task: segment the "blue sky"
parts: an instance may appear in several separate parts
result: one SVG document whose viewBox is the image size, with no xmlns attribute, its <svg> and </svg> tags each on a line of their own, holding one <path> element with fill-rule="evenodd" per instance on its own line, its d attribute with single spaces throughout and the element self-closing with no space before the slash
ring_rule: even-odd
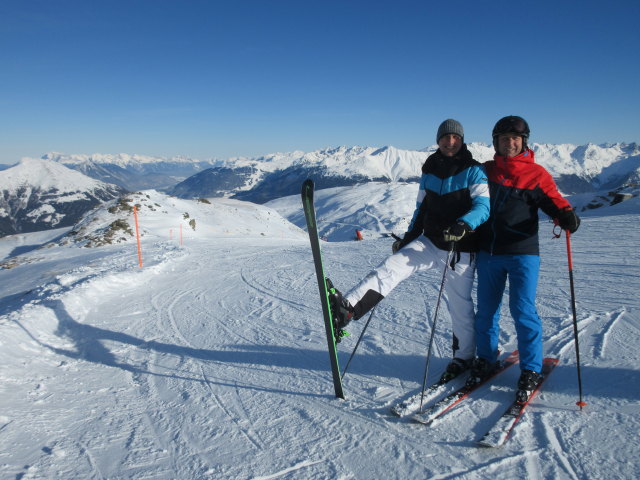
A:
<svg viewBox="0 0 640 480">
<path fill-rule="evenodd" d="M 490 131 L 500 117 L 514 113 L 525 117 L 531 125 L 533 143 L 640 142 L 640 36 L 637 32 L 640 7 L 637 1 L 470 1 L 444 2 L 416 1 L 250 0 L 208 1 L 128 0 L 92 1 L 8 0 L 0 2 L 0 163 L 14 163 L 24 156 L 38 157 L 49 151 L 68 153 L 132 153 L 161 156 L 184 155 L 199 159 L 246 156 L 347 145 L 392 146 L 405 149 L 420 149 L 433 144 L 438 123 L 451 116 L 464 124 L 467 142 L 491 142 Z"/>
</svg>

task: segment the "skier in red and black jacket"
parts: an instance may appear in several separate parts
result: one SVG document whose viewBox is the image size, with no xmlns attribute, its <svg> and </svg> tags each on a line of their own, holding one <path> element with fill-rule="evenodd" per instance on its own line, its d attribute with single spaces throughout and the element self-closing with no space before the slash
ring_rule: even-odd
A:
<svg viewBox="0 0 640 480">
<path fill-rule="evenodd" d="M 579 228 L 580 220 L 569 203 L 558 191 L 553 179 L 544 167 L 535 163 L 534 153 L 527 145 L 530 131 L 527 122 L 519 116 L 507 116 L 497 122 L 492 133 L 495 152 L 494 160 L 484 163 L 489 182 L 491 211 L 489 220 L 479 228 L 480 246 L 477 263 L 478 287 L 478 301 L 476 319 L 477 358 L 472 368 L 470 383 L 489 374 L 494 367 L 498 352 L 500 308 L 507 278 L 509 282 L 509 306 L 516 328 L 520 358 L 521 375 L 518 384 L 518 400 L 525 400 L 539 381 L 543 357 L 542 346 L 542 325 L 535 306 L 535 298 L 540 264 L 538 232 L 538 208 L 553 219 L 563 228 L 573 233 Z"/>
</svg>

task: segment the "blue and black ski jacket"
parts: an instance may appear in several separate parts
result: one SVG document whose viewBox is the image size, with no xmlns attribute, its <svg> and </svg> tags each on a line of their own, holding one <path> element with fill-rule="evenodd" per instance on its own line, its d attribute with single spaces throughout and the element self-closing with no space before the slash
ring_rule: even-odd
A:
<svg viewBox="0 0 640 480">
<path fill-rule="evenodd" d="M 423 234 L 428 238 L 440 249 L 447 250 L 448 246 L 443 237 L 443 231 L 457 221 L 463 221 L 471 232 L 464 236 L 457 244 L 457 250 L 463 252 L 473 252 L 478 250 L 478 243 L 474 230 L 488 219 L 490 204 L 487 177 L 483 166 L 473 158 L 464 143 L 459 152 L 453 157 L 445 157 L 439 150 L 429 156 L 423 166 L 416 207 L 409 229 L 403 240 L 403 245 Z"/>
</svg>

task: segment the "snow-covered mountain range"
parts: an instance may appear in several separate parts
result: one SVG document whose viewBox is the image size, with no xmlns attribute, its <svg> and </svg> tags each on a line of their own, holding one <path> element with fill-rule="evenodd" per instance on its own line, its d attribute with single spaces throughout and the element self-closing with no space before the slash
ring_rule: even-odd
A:
<svg viewBox="0 0 640 480">
<path fill-rule="evenodd" d="M 394 182 L 398 181 L 411 182 L 419 178 L 420 168 L 427 156 L 438 148 L 434 145 L 420 151 L 404 150 L 393 147 L 337 147 L 308 152 L 275 153 L 255 158 L 232 158 L 225 160 L 214 159 L 202 161 L 179 157 L 165 158 L 134 155 L 74 155 L 48 154 L 43 157 L 80 171 L 94 178 L 132 190 L 152 188 L 185 198 L 228 196 L 260 203 L 297 193 L 301 182 L 306 178 L 314 178 L 318 189 L 352 185 L 369 181 Z M 537 162 L 546 167 L 555 178 L 561 191 L 567 195 L 617 188 L 629 182 L 637 183 L 640 176 L 640 146 L 634 144 L 568 145 L 533 144 Z M 482 143 L 470 143 L 469 148 L 477 160 L 484 161 L 491 159 L 494 152 L 492 147 Z"/>
<path fill-rule="evenodd" d="M 186 178 L 207 169 L 218 165 L 223 161 L 217 160 L 210 160 L 202 161 L 180 156 L 166 158 L 140 155 L 118 154 L 114 155 L 108 154 L 77 154 L 69 155 L 58 153 L 48 153 L 40 157 L 44 160 L 48 160 L 59 163 L 69 168 L 79 171 L 88 176 L 105 182 L 117 185 L 128 191 L 134 191 L 146 189 L 155 189 L 162 190 L 171 188 Z"/>
<path fill-rule="evenodd" d="M 47 154 L 41 159 L 25 159 L 18 165 L 0 172 L 0 235 L 34 231 L 71 225 L 97 204 L 114 198 L 125 190 L 156 189 L 184 199 L 227 197 L 261 204 L 299 193 L 301 182 L 307 178 L 314 178 L 317 190 L 369 183 L 385 183 L 404 200 L 407 191 L 391 186 L 417 182 L 424 160 L 437 149 L 435 145 L 421 151 L 403 150 L 392 147 L 340 147 L 309 152 L 276 153 L 256 158 L 236 158 L 200 161 L 182 157 L 161 158 L 136 155 L 77 155 Z M 574 195 L 580 208 L 595 208 L 637 195 L 640 182 L 640 145 L 634 144 L 584 145 L 586 146 L 533 144 L 537 162 L 549 169 L 564 195 Z M 361 216 L 360 208 L 355 208 L 356 218 L 346 218 L 336 232 L 341 239 L 352 230 L 351 225 L 369 224 Z M 476 159 L 483 161 L 493 158 L 493 147 L 480 143 L 473 143 L 468 146 Z M 410 201 L 396 221 L 401 223 L 412 206 Z M 379 233 L 385 229 L 373 227 Z"/>
<path fill-rule="evenodd" d="M 59 228 L 73 225 L 89 210 L 102 203 L 117 198 L 125 191 L 120 187 L 99 181 L 55 162 L 35 159 L 24 159 L 17 165 L 0 172 L 0 236 Z"/>
</svg>

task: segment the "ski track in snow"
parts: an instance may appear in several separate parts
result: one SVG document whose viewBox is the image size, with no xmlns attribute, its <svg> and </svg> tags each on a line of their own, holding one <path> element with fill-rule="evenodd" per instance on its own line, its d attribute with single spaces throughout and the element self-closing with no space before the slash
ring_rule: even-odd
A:
<svg viewBox="0 0 640 480">
<path fill-rule="evenodd" d="M 281 477 L 289 473 L 294 472 L 303 468 L 317 464 L 321 462 L 322 460 L 318 461 L 305 461 L 276 473 L 271 475 L 255 477 L 251 480 L 273 480 Z"/>
<path fill-rule="evenodd" d="M 600 334 L 599 339 L 594 345 L 594 358 L 604 358 L 605 352 L 610 335 L 611 336 L 613 328 L 625 315 L 625 310 L 623 307 L 620 311 L 612 312 L 607 314 L 606 316 L 608 320 Z"/>
<path fill-rule="evenodd" d="M 575 480 L 579 480 L 581 477 L 575 470 L 570 459 L 566 453 L 570 451 L 564 443 L 561 436 L 558 436 L 556 430 L 548 423 L 543 423 L 542 426 L 544 430 L 544 438 L 551 447 L 551 450 L 553 455 L 557 461 L 557 468 L 562 471 L 562 475 Z M 558 476 L 562 476 L 559 473 L 558 471 Z"/>
</svg>

